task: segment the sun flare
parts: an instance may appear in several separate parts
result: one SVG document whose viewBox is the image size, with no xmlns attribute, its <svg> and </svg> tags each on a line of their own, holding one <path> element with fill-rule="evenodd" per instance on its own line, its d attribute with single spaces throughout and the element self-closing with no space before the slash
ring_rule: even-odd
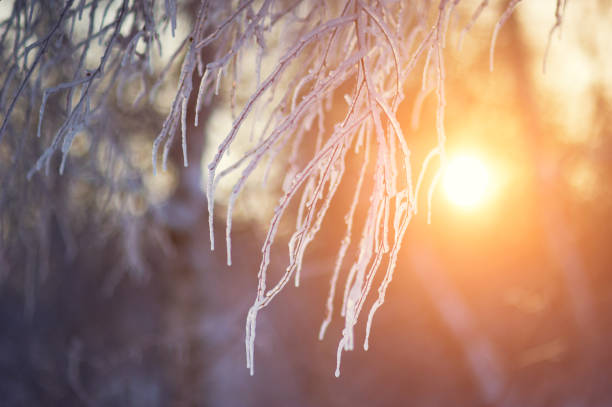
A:
<svg viewBox="0 0 612 407">
<path fill-rule="evenodd" d="M 473 208 L 478 206 L 485 201 L 490 191 L 490 172 L 486 165 L 477 156 L 465 154 L 450 157 L 443 174 L 443 188 L 448 200 L 457 206 L 465 208 Z"/>
</svg>

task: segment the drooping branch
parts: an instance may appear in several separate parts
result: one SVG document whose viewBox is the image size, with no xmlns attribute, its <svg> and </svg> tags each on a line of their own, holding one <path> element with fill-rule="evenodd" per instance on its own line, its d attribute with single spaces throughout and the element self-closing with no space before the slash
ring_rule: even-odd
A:
<svg viewBox="0 0 612 407">
<path fill-rule="evenodd" d="M 131 103 L 139 103 L 164 83 L 181 58 L 175 96 L 152 148 L 152 166 L 155 173 L 160 154 L 164 171 L 173 142 L 180 130 L 184 167 L 189 166 L 187 129 L 201 125 L 200 115 L 208 102 L 228 90 L 233 122 L 208 165 L 207 196 L 211 250 L 214 246 L 215 195 L 219 181 L 234 175 L 236 179 L 228 200 L 226 229 L 227 263 L 231 264 L 231 230 L 234 205 L 249 179 L 268 158 L 268 165 L 286 154 L 284 192 L 274 212 L 262 250 L 256 297 L 246 317 L 247 366 L 253 374 L 256 315 L 292 280 L 299 286 L 304 255 L 316 237 L 342 183 L 355 182 L 355 191 L 346 218 L 347 227 L 332 274 L 321 338 L 332 319 L 337 292 L 343 291 L 340 312 L 345 324 L 338 347 L 338 375 L 342 351 L 354 349 L 354 329 L 377 279 L 379 269 L 386 266 L 375 302 L 369 309 L 364 347 L 368 349 L 373 317 L 384 301 L 407 227 L 417 213 L 420 190 L 425 190 L 430 204 L 439 173 L 426 183 L 424 172 L 445 157 L 445 47 L 461 0 L 376 2 L 363 0 L 348 0 L 338 3 L 315 0 L 201 1 L 193 24 L 171 55 L 162 58 L 160 35 L 168 30 L 176 36 L 179 2 L 166 0 L 162 6 L 147 0 L 110 0 L 102 11 L 98 1 L 75 3 L 70 1 L 47 17 L 44 3 L 16 3 L 0 37 L 0 62 L 9 67 L 0 77 L 4 82 L 0 91 L 0 111 L 3 115 L 0 143 L 6 133 L 17 139 L 15 111 L 38 112 L 36 134 L 48 144 L 30 171 L 30 178 L 50 164 L 57 150 L 61 150 L 60 174 L 64 170 L 76 136 L 104 122 L 111 98 L 123 99 L 123 89 L 134 81 L 142 87 Z M 398 119 L 398 106 L 408 98 L 404 91 L 410 83 L 420 84 L 421 91 L 415 96 L 413 124 L 427 94 L 435 92 L 437 100 L 435 122 L 436 133 L 424 162 L 417 166 L 412 160 L 409 139 Z M 298 204 L 296 226 L 288 244 L 289 264 L 276 283 L 269 283 L 270 254 L 280 224 L 292 203 Z M 490 51 L 492 69 L 497 34 L 521 0 L 509 0 L 493 30 Z M 362 168 L 356 180 L 346 180 L 346 162 L 353 151 L 361 151 Z M 458 31 L 460 43 L 490 2 L 484 1 L 473 11 L 467 25 Z M 229 163 L 229 149 L 240 144 L 249 146 L 241 157 Z M 567 1 L 558 0 L 553 34 L 559 28 Z M 265 123 L 256 138 L 248 129 L 249 120 Z M 49 105 L 59 107 L 62 114 L 49 125 Z M 60 64 L 67 67 L 64 74 L 48 78 L 48 71 Z M 351 246 L 357 251 L 354 263 L 344 266 Z M 363 224 L 357 223 L 359 205 L 365 206 Z M 35 51 L 34 60 L 28 65 L 28 55 Z M 105 20 L 114 12 L 115 17 L 109 24 Z M 57 102 L 60 96 L 66 96 L 65 104 Z M 336 287 L 344 276 L 343 290 Z M 158 71 L 153 68 L 160 63 L 166 66 Z M 247 75 L 247 71 L 255 71 L 255 79 Z"/>
</svg>

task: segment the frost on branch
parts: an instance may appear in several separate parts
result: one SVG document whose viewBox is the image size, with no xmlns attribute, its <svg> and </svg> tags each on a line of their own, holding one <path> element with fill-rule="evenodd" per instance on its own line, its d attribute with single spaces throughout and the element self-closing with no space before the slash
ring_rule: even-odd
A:
<svg viewBox="0 0 612 407">
<path fill-rule="evenodd" d="M 142 115 L 144 97 L 152 93 L 154 76 L 161 61 L 162 35 L 176 24 L 176 3 L 170 0 L 162 4 L 147 0 L 67 1 L 25 1 L 2 2 L 0 6 L 0 223 L 1 230 L 0 256 L 8 258 L 10 264 L 23 264 L 23 258 L 31 259 L 31 270 L 40 270 L 41 281 L 49 267 L 56 242 L 49 241 L 57 227 L 61 228 L 66 259 L 73 259 L 80 245 L 72 233 L 96 223 L 98 242 L 104 244 L 109 240 L 104 235 L 116 222 L 122 225 L 120 241 L 125 240 L 123 254 L 129 269 L 142 271 L 140 228 L 135 212 L 141 213 L 143 204 L 133 206 L 129 202 L 142 201 L 145 193 L 140 172 L 127 146 L 143 137 L 134 135 L 134 129 L 145 135 L 151 123 L 141 121 L 136 128 L 129 122 Z M 87 222 L 83 220 L 92 215 L 105 220 Z M 149 110 L 147 118 L 155 117 Z"/>
<path fill-rule="evenodd" d="M 360 157 L 363 161 L 346 218 L 346 228 L 331 277 L 325 315 L 319 335 L 322 339 L 335 311 L 345 318 L 338 350 L 338 375 L 342 351 L 354 349 L 354 330 L 379 270 L 384 268 L 384 275 L 377 289 L 377 298 L 368 311 L 364 346 L 367 350 L 374 314 L 383 303 L 394 272 L 402 240 L 412 217 L 417 214 L 420 191 L 425 189 L 430 202 L 437 175 L 429 185 L 424 185 L 424 173 L 437 156 L 443 162 L 445 139 L 444 123 L 445 91 L 444 49 L 448 30 L 460 0 L 371 2 L 350 0 L 343 3 L 262 0 L 225 3 L 203 2 L 189 40 L 189 48 L 182 67 L 177 95 L 163 129 L 154 146 L 153 161 L 162 140 L 169 146 L 180 123 L 184 146 L 186 101 L 193 90 L 191 80 L 195 72 L 203 78 L 197 93 L 197 115 L 203 102 L 218 94 L 222 81 L 232 82 L 230 98 L 233 110 L 236 99 L 236 89 L 252 85 L 240 79 L 254 69 L 256 82 L 239 109 L 233 113 L 233 124 L 208 165 L 207 191 L 211 249 L 215 247 L 213 228 L 215 192 L 219 181 L 232 174 L 237 178 L 228 201 L 226 228 L 227 262 L 231 264 L 231 224 L 234 205 L 247 180 L 265 159 L 275 159 L 281 150 L 288 152 L 287 172 L 282 195 L 273 215 L 263 246 L 255 300 L 247 315 L 245 341 L 248 367 L 253 374 L 257 316 L 290 281 L 299 286 L 305 250 L 316 236 L 344 176 L 348 155 Z M 437 99 L 436 129 L 437 136 L 425 161 L 413 172 L 410 147 L 397 118 L 398 106 L 404 99 L 403 86 L 413 80 L 422 81 L 423 89 L 417 100 L 417 107 L 429 92 L 434 91 Z M 289 264 L 277 281 L 270 281 L 269 270 L 271 251 L 280 223 L 293 201 L 298 205 L 295 230 L 289 240 Z M 267 123 L 244 155 L 229 163 L 228 150 L 245 135 L 248 119 Z M 357 205 L 367 205 L 367 214 L 364 222 L 355 222 Z M 462 33 L 468 31 L 488 3 L 482 2 Z M 201 50 L 209 45 L 214 48 L 211 61 L 201 61 Z M 516 5 L 516 0 L 509 5 L 495 31 L 495 35 Z M 280 54 L 270 57 L 268 43 L 279 42 Z M 352 244 L 359 254 L 353 263 L 345 257 Z M 254 53 L 255 64 L 241 63 Z M 325 120 L 331 116 L 340 118 L 331 126 Z M 344 96 L 345 105 L 338 106 L 339 97 Z M 312 154 L 305 162 L 302 154 Z"/>
<path fill-rule="evenodd" d="M 158 88 L 167 81 L 175 61 L 181 61 L 176 93 L 152 150 L 152 166 L 155 173 L 160 157 L 164 170 L 175 139 L 180 134 L 184 167 L 189 165 L 187 131 L 191 95 L 195 96 L 195 126 L 199 126 L 204 106 L 227 88 L 234 121 L 208 165 L 207 194 L 211 249 L 215 247 L 213 228 L 215 192 L 220 181 L 233 175 L 236 180 L 228 201 L 226 228 L 227 263 L 231 264 L 231 233 L 233 208 L 246 183 L 258 167 L 283 155 L 287 156 L 283 193 L 272 217 L 263 246 L 256 297 L 247 315 L 245 341 L 248 367 L 253 374 L 257 315 L 290 281 L 299 286 L 305 252 L 316 236 L 345 176 L 348 159 L 363 160 L 345 219 L 346 228 L 330 278 L 329 294 L 319 335 L 323 338 L 335 312 L 345 318 L 338 349 L 337 376 L 343 351 L 354 349 L 356 325 L 360 318 L 366 320 L 364 348 L 368 347 L 373 318 L 385 299 L 408 224 L 418 211 L 419 195 L 426 194 L 430 203 L 438 175 L 428 183 L 424 174 L 432 165 L 434 173 L 445 158 L 445 48 L 451 33 L 459 33 L 459 43 L 492 2 L 484 0 L 473 5 L 466 22 L 457 17 L 462 0 L 432 0 L 396 1 L 347 0 L 343 2 L 308 0 L 204 0 L 195 4 L 193 25 L 177 40 L 178 46 L 163 58 L 160 35 L 168 31 L 177 38 L 182 28 L 178 19 L 181 3 L 170 0 L 159 2 L 145 0 L 69 1 L 61 2 L 14 2 L 10 17 L 0 25 L 0 54 L 5 71 L 1 73 L 0 104 L 1 117 L 0 144 L 8 133 L 15 163 L 22 151 L 14 111 L 22 112 L 26 122 L 36 123 L 36 137 L 47 146 L 30 169 L 30 179 L 44 167 L 49 170 L 56 152 L 61 151 L 59 173 L 63 173 L 76 136 L 83 133 L 90 135 L 108 119 L 110 98 L 122 99 L 125 86 L 139 82 L 140 90 L 131 102 L 136 106 L 147 96 L 153 99 Z M 406 103 L 414 104 L 413 126 L 418 122 L 420 107 L 428 94 L 435 94 L 437 105 L 435 124 L 437 137 L 432 139 L 430 152 L 422 163 L 412 163 L 410 142 L 396 115 L 407 83 L 420 83 L 421 91 Z M 288 243 L 289 263 L 278 280 L 272 282 L 268 272 L 272 247 L 280 224 L 293 202 L 298 207 L 295 229 Z M 521 0 L 512 0 L 498 5 L 499 19 L 492 32 L 490 66 L 498 32 Z M 240 142 L 253 121 L 265 123 L 262 129 L 246 138 L 249 148 L 243 156 L 230 163 L 229 149 Z M 567 0 L 558 0 L 553 34 L 560 27 Z M 380 280 L 370 309 L 362 310 L 375 282 Z M 357 206 L 366 206 L 365 219 L 357 219 Z M 62 73 L 47 75 L 57 65 L 66 67 Z M 347 256 L 351 247 L 358 252 L 354 261 Z M 109 140 L 120 142 L 116 134 Z M 155 70 L 160 61 L 166 66 Z"/>
<path fill-rule="evenodd" d="M 153 52 L 161 53 L 159 14 L 165 12 L 174 28 L 176 24 L 176 7 L 172 1 L 166 1 L 166 9 L 162 10 L 149 1 L 77 2 L 70 0 L 58 4 L 30 2 L 15 2 L 9 18 L 2 22 L 2 58 L 9 73 L 6 77 L 1 90 L 3 96 L 0 107 L 3 113 L 2 123 L 0 129 L 0 142 L 9 129 L 12 112 L 20 104 L 31 103 L 23 107 L 27 112 L 34 107 L 36 99 L 40 98 L 37 120 L 37 137 L 41 138 L 49 126 L 45 125 L 48 103 L 56 93 L 65 96 L 63 119 L 55 130 L 48 147 L 28 174 L 29 178 L 44 166 L 49 167 L 51 158 L 57 150 L 61 150 L 60 174 L 64 169 L 68 153 L 76 135 L 104 118 L 106 108 L 116 89 L 120 97 L 121 91 L 128 83 L 139 81 L 142 88 L 132 103 L 138 104 L 142 97 L 151 91 L 147 79 L 153 72 Z M 54 70 L 58 65 L 63 67 L 61 75 L 56 76 Z"/>
</svg>

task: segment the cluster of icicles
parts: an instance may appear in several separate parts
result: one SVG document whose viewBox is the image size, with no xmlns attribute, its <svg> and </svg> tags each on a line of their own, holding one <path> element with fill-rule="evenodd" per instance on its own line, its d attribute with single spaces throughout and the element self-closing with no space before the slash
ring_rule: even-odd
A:
<svg viewBox="0 0 612 407">
<path fill-rule="evenodd" d="M 346 228 L 331 276 L 325 315 L 318 338 L 323 338 L 334 314 L 337 297 L 341 297 L 340 315 L 345 319 L 338 347 L 336 376 L 340 375 L 341 351 L 353 350 L 355 343 L 354 330 L 381 264 L 387 265 L 375 300 L 368 311 L 364 345 L 367 350 L 374 315 L 383 302 L 394 272 L 400 246 L 411 219 L 416 213 L 425 172 L 435 157 L 444 162 L 444 75 L 444 51 L 448 26 L 457 26 L 456 8 L 462 0 L 376 2 L 363 0 L 348 0 L 337 9 L 328 2 L 309 0 L 289 2 L 243 0 L 232 6 L 203 1 L 189 40 L 189 48 L 182 67 L 177 96 L 161 133 L 155 142 L 152 156 L 155 164 L 161 142 L 166 142 L 165 153 L 180 123 L 186 165 L 186 113 L 195 69 L 202 78 L 198 91 L 197 110 L 218 92 L 223 78 L 228 77 L 233 85 L 231 89 L 233 124 L 208 166 L 207 191 L 211 248 L 215 246 L 213 230 L 215 188 L 220 180 L 230 173 L 239 173 L 228 202 L 226 227 L 227 261 L 231 265 L 231 223 L 234 204 L 249 177 L 266 157 L 271 163 L 281 152 L 288 157 L 288 168 L 281 198 L 275 210 L 263 245 L 256 298 L 247 315 L 245 344 L 248 368 L 253 375 L 257 316 L 291 280 L 299 285 L 305 250 L 316 236 L 345 173 L 347 154 L 356 154 L 363 160 L 350 206 L 345 216 Z M 422 82 L 421 94 L 416 97 L 417 105 L 430 93 L 435 92 L 438 104 L 436 122 L 437 140 L 415 178 L 412 172 L 409 147 L 396 117 L 398 106 L 404 98 L 401 86 L 416 75 Z M 268 273 L 271 249 L 283 215 L 294 200 L 299 202 L 296 228 L 289 242 L 289 263 L 278 281 L 270 283 Z M 275 104 L 263 121 L 267 124 L 250 149 L 237 161 L 221 166 L 229 148 L 237 139 L 249 115 L 259 117 L 263 106 Z M 235 112 L 236 88 L 240 86 L 241 71 L 253 68 L 242 66 L 241 59 L 248 48 L 256 50 L 256 87 L 239 111 Z M 340 88 L 351 83 L 351 91 L 343 96 L 345 103 L 342 117 L 331 129 L 323 123 Z M 280 56 L 264 76 L 262 67 L 271 38 L 282 39 Z M 521 0 L 511 0 L 500 16 L 492 34 L 491 61 L 498 31 Z M 353 229 L 356 209 L 361 200 L 367 200 L 367 214 L 360 232 Z M 489 2 L 484 0 L 473 11 L 459 38 L 469 31 Z M 213 44 L 214 54 L 210 62 L 203 61 L 201 49 Z M 345 258 L 352 244 L 357 248 L 356 261 L 349 265 Z M 306 150 L 315 152 L 305 165 L 297 158 Z M 437 180 L 436 174 L 426 188 L 429 202 Z M 559 0 L 556 19 L 559 25 L 565 1 Z M 371 190 L 363 191 L 367 176 L 373 179 Z M 337 286 L 347 268 L 343 290 Z M 303 149 L 305 143 L 315 144 L 313 149 Z"/>
</svg>

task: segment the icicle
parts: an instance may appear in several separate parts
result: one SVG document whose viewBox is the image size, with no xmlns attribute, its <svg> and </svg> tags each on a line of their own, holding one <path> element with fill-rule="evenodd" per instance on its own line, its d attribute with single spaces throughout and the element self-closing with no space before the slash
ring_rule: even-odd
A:
<svg viewBox="0 0 612 407">
<path fill-rule="evenodd" d="M 490 70 L 492 73 L 494 66 L 494 53 L 495 45 L 499 31 L 507 20 L 512 14 L 514 10 L 518 4 L 521 0 L 511 0 L 511 1 L 502 15 L 496 24 L 493 33 L 490 47 L 490 51 L 489 64 Z"/>
<path fill-rule="evenodd" d="M 214 93 L 217 97 L 219 95 L 220 83 L 221 83 L 222 75 L 222 69 L 219 69 L 217 72 L 217 76 L 215 85 L 215 89 Z"/>
<path fill-rule="evenodd" d="M 378 291 L 379 295 L 377 299 L 371 308 L 368 317 L 366 327 L 366 333 L 364 343 L 364 349 L 366 352 L 369 348 L 369 340 L 373 318 L 376 311 L 384 303 L 385 299 L 386 291 L 393 278 L 393 273 L 395 269 L 397 258 L 407 227 L 410 222 L 412 214 L 410 212 L 402 211 L 398 211 L 396 214 L 396 218 L 402 218 L 402 223 L 400 227 L 396 232 L 396 235 L 394 239 L 394 244 L 385 276 L 383 281 L 379 287 Z"/>
<path fill-rule="evenodd" d="M 209 72 L 211 72 L 207 69 L 206 69 L 201 79 L 198 91 L 196 106 L 195 119 L 195 126 L 197 127 L 199 124 L 199 115 L 201 110 L 201 106 L 203 95 L 204 90 L 205 90 L 208 78 Z"/>
<path fill-rule="evenodd" d="M 338 378 L 340 377 L 340 373 L 341 357 L 343 348 L 346 340 L 344 336 L 343 337 L 340 341 L 337 350 L 337 355 L 336 360 L 337 358 L 336 364 L 335 377 Z"/>
<path fill-rule="evenodd" d="M 483 11 L 487 6 L 490 0 L 483 0 L 479 5 L 472 16 L 469 22 L 462 30 L 460 34 L 457 46 L 458 50 L 461 51 L 463 45 L 464 37 L 471 29 Z"/>
<path fill-rule="evenodd" d="M 187 120 L 186 117 L 187 113 L 188 97 L 183 97 L 181 112 L 181 133 L 182 135 L 181 140 L 183 156 L 183 161 L 184 167 L 188 167 L 187 138 L 187 133 L 186 124 Z"/>
</svg>

